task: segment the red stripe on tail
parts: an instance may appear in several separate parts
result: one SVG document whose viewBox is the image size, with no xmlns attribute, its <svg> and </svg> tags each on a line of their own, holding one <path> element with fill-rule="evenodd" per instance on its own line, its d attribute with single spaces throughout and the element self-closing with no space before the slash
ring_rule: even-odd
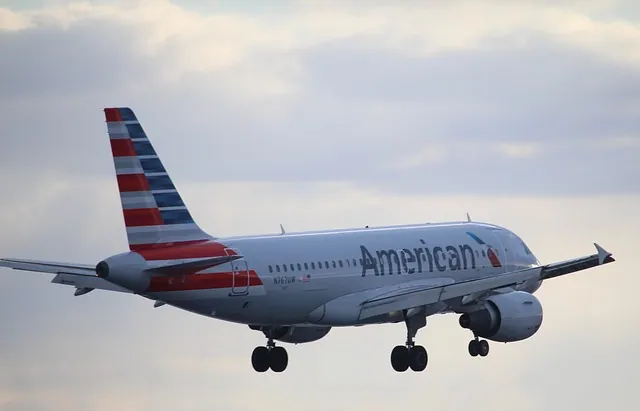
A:
<svg viewBox="0 0 640 411">
<path fill-rule="evenodd" d="M 139 244 L 134 244 L 130 245 L 130 250 L 136 252 L 144 251 L 146 250 L 161 249 L 171 247 L 183 247 L 185 246 L 207 242 L 210 240 L 189 240 L 185 241 L 180 241 L 161 243 Z"/>
<path fill-rule="evenodd" d="M 144 174 L 127 174 L 123 175 L 118 175 L 117 178 L 119 190 L 121 193 L 124 192 L 149 191 L 150 187 L 147 179 Z"/>
<path fill-rule="evenodd" d="M 110 140 L 113 157 L 118 157 L 135 156 L 137 155 L 130 139 L 112 139 Z"/>
<path fill-rule="evenodd" d="M 208 241 L 195 244 L 189 244 L 179 243 L 173 246 L 158 248 L 150 248 L 142 249 L 132 245 L 131 249 L 139 254 L 146 260 L 173 260 L 178 259 L 201 258 L 224 256 L 228 254 L 224 251 L 227 247 L 225 245 L 212 241 Z M 228 250 L 229 256 L 237 254 L 232 250 Z"/>
<path fill-rule="evenodd" d="M 103 111 L 105 111 L 105 115 L 107 123 L 108 122 L 118 122 L 123 121 L 121 114 L 118 108 L 107 108 Z"/>
<path fill-rule="evenodd" d="M 164 223 L 160 211 L 156 208 L 148 208 L 144 209 L 124 209 L 123 211 L 125 222 L 126 227 L 149 226 L 163 225 Z"/>
</svg>

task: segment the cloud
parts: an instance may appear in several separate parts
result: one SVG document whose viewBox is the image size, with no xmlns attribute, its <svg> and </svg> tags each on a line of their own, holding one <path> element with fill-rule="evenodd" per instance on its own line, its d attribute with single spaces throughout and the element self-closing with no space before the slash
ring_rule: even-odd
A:
<svg viewBox="0 0 640 411">
<path fill-rule="evenodd" d="M 540 153 L 540 145 L 533 143 L 502 143 L 497 146 L 497 151 L 507 157 L 514 158 L 523 158 L 532 157 Z"/>
<path fill-rule="evenodd" d="M 29 27 L 30 23 L 28 17 L 22 14 L 14 12 L 9 9 L 4 8 L 0 8 L 0 29 L 10 31 L 18 30 L 22 30 Z"/>
<path fill-rule="evenodd" d="M 169 168 L 177 178 L 192 181 L 215 178 L 219 181 L 335 181 L 410 193 L 486 192 L 487 188 L 468 180 L 479 166 L 497 192 L 534 192 L 556 194 L 593 192 L 594 187 L 607 192 L 636 192 L 639 172 L 635 151 L 603 150 L 589 143 L 638 134 L 634 108 L 640 99 L 639 79 L 633 60 L 621 60 L 566 41 L 558 33 L 566 19 L 586 20 L 585 33 L 595 30 L 594 17 L 577 18 L 576 10 L 540 7 L 530 4 L 506 8 L 498 32 L 485 24 L 463 26 L 461 39 L 438 32 L 438 26 L 471 13 L 491 14 L 492 6 L 460 12 L 462 3 L 418 9 L 375 4 L 358 19 L 355 9 L 308 2 L 284 12 L 260 15 L 227 12 L 204 16 L 168 2 L 79 4 L 10 13 L 29 22 L 29 28 L 0 34 L 0 44 L 8 57 L 0 70 L 2 116 L 0 154 L 3 169 L 21 170 L 19 175 L 40 174 L 45 170 L 106 176 L 112 174 L 100 108 L 112 105 L 133 106 Z M 535 144 L 544 156 L 546 174 L 541 175 L 533 157 L 520 157 L 512 179 L 502 171 L 513 166 L 513 157 L 498 156 L 484 162 L 478 152 L 501 152 L 515 144 Z M 412 44 L 412 35 L 438 48 L 433 53 L 409 52 L 400 44 Z M 424 175 L 441 175 L 444 158 L 457 164 L 443 177 L 422 185 Z M 609 32 L 626 32 L 628 23 L 598 22 Z M 412 12 L 438 25 L 417 24 Z M 530 13 L 537 26 L 523 22 L 523 13 Z M 390 33 L 400 36 L 404 41 L 384 42 Z M 555 175 L 556 184 L 547 184 L 544 175 Z M 513 43 L 513 36 L 527 41 Z"/>
</svg>

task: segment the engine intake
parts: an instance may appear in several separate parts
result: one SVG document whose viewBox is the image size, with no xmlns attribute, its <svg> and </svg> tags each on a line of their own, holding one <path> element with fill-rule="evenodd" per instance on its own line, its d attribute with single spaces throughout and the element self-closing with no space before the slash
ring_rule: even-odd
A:
<svg viewBox="0 0 640 411">
<path fill-rule="evenodd" d="M 510 342 L 522 340 L 530 337 L 536 333 L 540 327 L 543 317 L 543 312 L 541 304 L 537 298 L 530 293 L 518 291 L 505 294 L 500 294 L 488 297 L 479 310 L 463 314 L 459 319 L 460 326 L 471 330 L 481 337 L 500 342 Z"/>
</svg>

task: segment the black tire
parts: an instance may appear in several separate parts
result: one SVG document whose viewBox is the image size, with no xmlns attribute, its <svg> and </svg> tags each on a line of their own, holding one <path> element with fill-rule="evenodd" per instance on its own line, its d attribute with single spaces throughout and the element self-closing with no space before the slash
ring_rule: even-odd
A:
<svg viewBox="0 0 640 411">
<path fill-rule="evenodd" d="M 251 360 L 253 368 L 257 372 L 266 372 L 269 368 L 269 351 L 265 346 L 260 346 L 255 348 L 252 354 Z"/>
<path fill-rule="evenodd" d="M 469 343 L 468 348 L 469 354 L 473 357 L 474 357 L 478 356 L 479 352 L 479 348 L 478 343 L 476 340 L 471 340 Z"/>
<path fill-rule="evenodd" d="M 413 371 L 418 372 L 424 371 L 428 363 L 428 357 L 426 349 L 422 346 L 415 346 L 410 349 L 409 354 L 409 358 L 410 366 Z"/>
<path fill-rule="evenodd" d="M 406 371 L 409 367 L 409 350 L 404 346 L 397 346 L 392 350 L 391 357 L 391 363 L 394 370 L 398 372 L 402 372 Z"/>
<path fill-rule="evenodd" d="M 277 373 L 282 372 L 287 368 L 288 362 L 288 355 L 287 351 L 282 347 L 278 346 L 273 348 L 269 354 L 269 363 L 271 370 Z"/>
<path fill-rule="evenodd" d="M 485 340 L 480 340 L 478 346 L 478 354 L 483 357 L 485 357 L 488 355 L 489 351 L 489 345 L 487 341 Z"/>
</svg>

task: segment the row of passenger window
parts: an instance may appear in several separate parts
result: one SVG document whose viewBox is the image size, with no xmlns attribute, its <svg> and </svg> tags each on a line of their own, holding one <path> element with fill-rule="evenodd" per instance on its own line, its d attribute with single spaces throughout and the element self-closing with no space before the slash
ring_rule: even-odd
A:
<svg viewBox="0 0 640 411">
<path fill-rule="evenodd" d="M 269 272 L 273 273 L 275 267 L 275 272 L 279 273 L 281 272 L 298 271 L 307 270 L 319 270 L 333 268 L 357 267 L 358 265 L 362 266 L 363 262 L 362 258 L 357 260 L 354 258 L 350 260 L 348 259 L 343 260 L 331 261 L 318 262 L 289 264 L 269 265 Z M 483 257 L 487 257 L 484 248 L 481 252 Z M 477 257 L 479 257 L 479 253 L 476 249 L 475 253 Z M 499 250 L 495 249 L 497 255 L 500 255 Z M 376 258 L 374 258 L 374 263 L 378 262 Z"/>
<path fill-rule="evenodd" d="M 350 260 L 346 259 L 344 260 L 317 262 L 290 264 L 274 265 L 276 266 L 269 265 L 269 272 L 273 274 L 275 266 L 275 272 L 303 271 L 303 270 L 320 270 L 333 268 L 333 269 L 349 267 L 357 267 L 359 263 L 362 266 L 362 259 L 357 260 L 354 258 Z"/>
</svg>

